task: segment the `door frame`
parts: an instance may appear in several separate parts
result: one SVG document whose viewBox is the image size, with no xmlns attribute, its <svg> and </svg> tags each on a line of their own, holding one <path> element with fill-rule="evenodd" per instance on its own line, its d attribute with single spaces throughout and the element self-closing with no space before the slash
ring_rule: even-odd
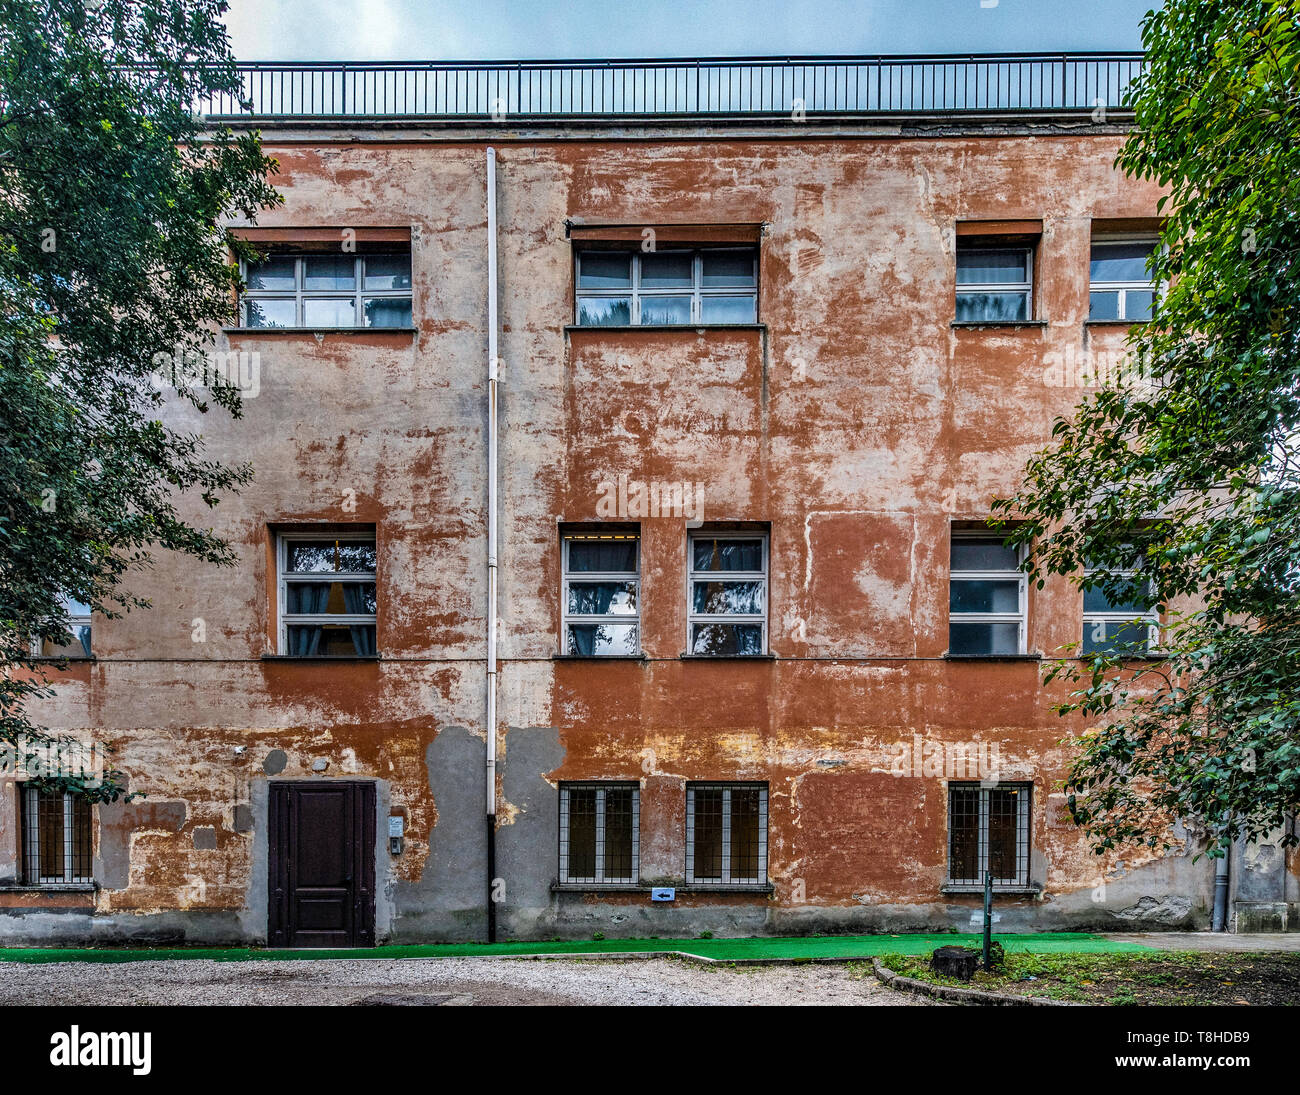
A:
<svg viewBox="0 0 1300 1095">
<path fill-rule="evenodd" d="M 272 780 L 268 781 L 267 824 L 268 880 L 267 920 L 267 943 L 268 947 L 293 948 L 292 885 L 290 879 L 295 791 L 327 786 L 353 790 L 348 818 L 352 832 L 352 912 L 348 947 L 373 947 L 375 943 L 376 839 L 377 819 L 377 785 L 375 780 Z"/>
</svg>

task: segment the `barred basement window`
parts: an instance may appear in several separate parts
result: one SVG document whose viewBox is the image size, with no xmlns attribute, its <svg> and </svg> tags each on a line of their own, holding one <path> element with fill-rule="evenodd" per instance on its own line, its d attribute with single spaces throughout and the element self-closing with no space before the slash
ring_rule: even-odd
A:
<svg viewBox="0 0 1300 1095">
<path fill-rule="evenodd" d="M 287 533 L 278 538 L 280 629 L 280 653 L 299 656 L 372 656 L 376 654 L 377 554 L 374 534 L 357 532 Z"/>
<path fill-rule="evenodd" d="M 563 534 L 563 619 L 565 652 L 570 655 L 593 656 L 630 656 L 639 653 L 639 536 L 634 532 Z"/>
<path fill-rule="evenodd" d="M 275 328 L 408 328 L 412 326 L 411 261 L 410 252 L 387 254 L 345 254 L 333 253 L 296 255 L 271 253 L 260 263 L 241 265 L 246 287 L 241 312 L 241 324 L 246 327 Z"/>
<path fill-rule="evenodd" d="M 751 324 L 757 321 L 757 252 L 752 248 L 711 248 L 699 250 L 659 250 L 647 253 L 612 250 L 585 250 L 577 253 L 575 319 L 579 326 L 664 326 L 702 324 Z"/>
<path fill-rule="evenodd" d="M 767 884 L 768 790 L 767 784 L 727 783 L 695 783 L 687 785 L 686 850 L 686 884 L 763 885 Z"/>
<path fill-rule="evenodd" d="M 1032 787 L 1031 783 L 1002 783 L 990 788 L 976 783 L 949 783 L 949 834 L 948 885 L 983 888 L 985 872 L 991 872 L 994 887 L 1024 887 L 1029 885 L 1029 842 Z"/>
<path fill-rule="evenodd" d="M 633 783 L 562 783 L 560 787 L 560 822 L 559 879 L 560 883 L 625 884 L 637 882 L 639 877 L 639 787 Z"/>
<path fill-rule="evenodd" d="M 92 866 L 91 804 L 84 797 L 20 787 L 23 827 L 23 876 L 28 885 L 53 885 L 92 882 Z"/>
</svg>

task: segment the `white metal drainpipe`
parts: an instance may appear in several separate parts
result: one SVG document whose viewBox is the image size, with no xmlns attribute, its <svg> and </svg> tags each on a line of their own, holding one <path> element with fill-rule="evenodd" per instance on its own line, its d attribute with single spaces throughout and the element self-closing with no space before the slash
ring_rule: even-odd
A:
<svg viewBox="0 0 1300 1095">
<path fill-rule="evenodd" d="M 486 728 L 487 910 L 488 942 L 496 942 L 496 919 L 495 884 L 496 868 L 495 835 L 496 793 L 495 783 L 496 755 L 497 644 L 497 588 L 498 396 L 498 307 L 496 157 L 495 148 L 486 149 L 487 188 L 488 282 L 488 411 L 487 566 Z"/>
</svg>

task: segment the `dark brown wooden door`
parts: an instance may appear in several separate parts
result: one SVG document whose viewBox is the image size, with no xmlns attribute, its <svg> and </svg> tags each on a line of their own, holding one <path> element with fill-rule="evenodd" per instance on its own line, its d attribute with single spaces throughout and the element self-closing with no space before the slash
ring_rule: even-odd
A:
<svg viewBox="0 0 1300 1095">
<path fill-rule="evenodd" d="M 278 782 L 270 784 L 269 858 L 270 876 L 269 945 L 288 947 L 349 947 L 374 945 L 374 896 L 375 790 L 373 782 Z"/>
</svg>

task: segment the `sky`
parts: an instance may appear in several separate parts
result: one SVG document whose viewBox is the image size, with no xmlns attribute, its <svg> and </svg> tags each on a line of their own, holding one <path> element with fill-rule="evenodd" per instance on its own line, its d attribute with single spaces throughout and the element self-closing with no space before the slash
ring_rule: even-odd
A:
<svg viewBox="0 0 1300 1095">
<path fill-rule="evenodd" d="M 226 22 L 238 60 L 461 60 L 635 58 L 810 54 L 967 53 L 1139 49 L 1141 16 L 1159 0 L 705 0 L 691 3 L 680 0 L 428 0 L 231 0 Z"/>
</svg>

